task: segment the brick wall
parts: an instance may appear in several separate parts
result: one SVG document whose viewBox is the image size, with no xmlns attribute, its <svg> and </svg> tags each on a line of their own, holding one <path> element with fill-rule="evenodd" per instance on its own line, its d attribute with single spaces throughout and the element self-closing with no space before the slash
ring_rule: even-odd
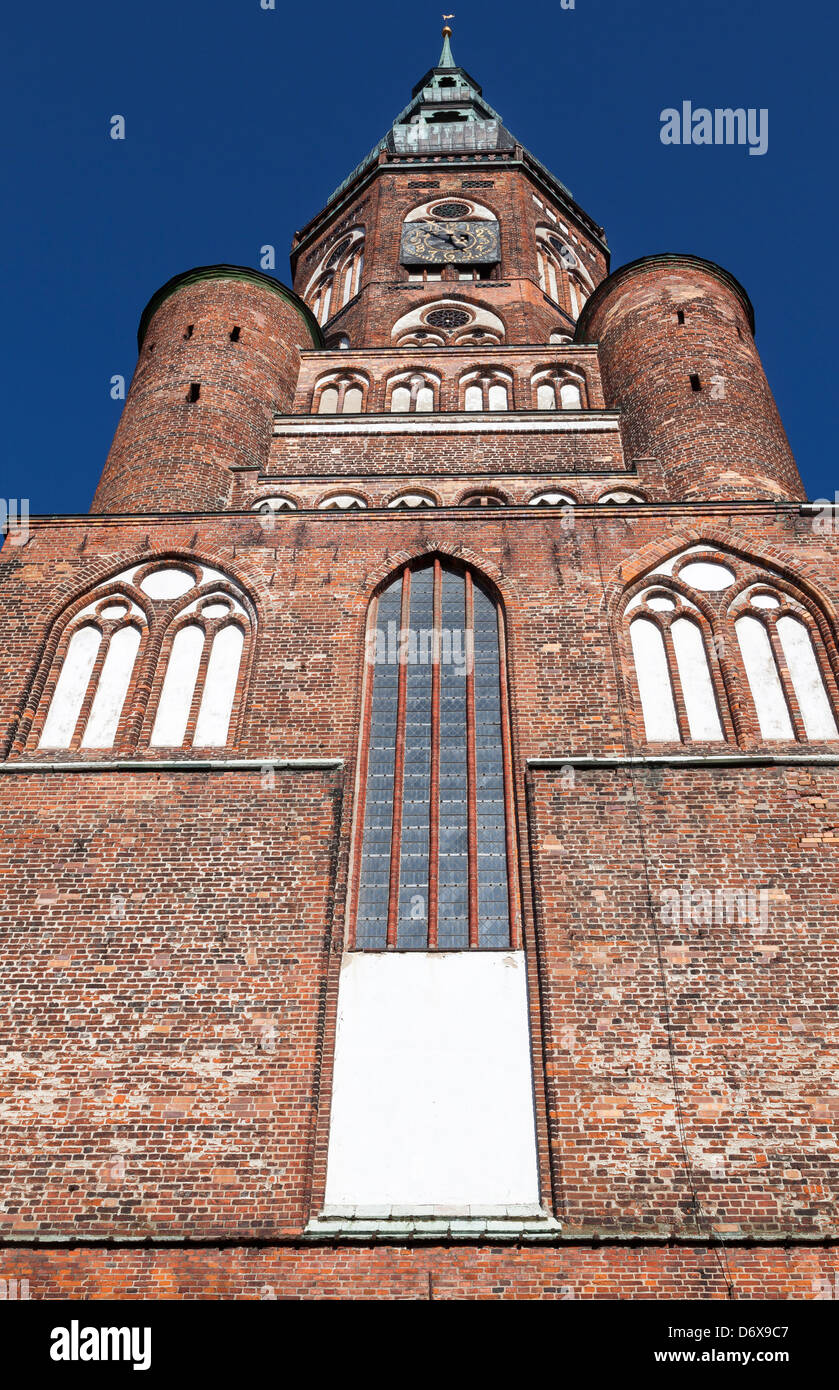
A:
<svg viewBox="0 0 839 1390">
<path fill-rule="evenodd" d="M 178 1299 L 377 1299 L 394 1300 L 523 1299 L 659 1299 L 726 1300 L 732 1286 L 738 1299 L 803 1300 L 816 1298 L 822 1280 L 832 1281 L 837 1249 L 777 1248 L 720 1251 L 700 1248 L 585 1248 L 534 1249 L 418 1247 L 338 1248 L 301 1247 L 210 1250 L 86 1250 L 77 1246 L 62 1250 L 2 1252 L 3 1276 L 29 1279 L 31 1298 Z"/>
<path fill-rule="evenodd" d="M 222 507 L 228 503 L 231 481 L 230 466 L 238 463 L 264 466 L 268 453 L 273 412 L 289 408 L 294 395 L 301 349 L 317 346 L 317 331 L 286 292 L 255 271 L 246 278 L 226 277 L 222 266 L 210 278 L 192 279 L 188 275 L 166 295 L 147 323 L 136 370 L 92 507 L 93 512 L 188 510 Z M 197 399 L 191 399 L 195 386 L 201 389 Z"/>
</svg>

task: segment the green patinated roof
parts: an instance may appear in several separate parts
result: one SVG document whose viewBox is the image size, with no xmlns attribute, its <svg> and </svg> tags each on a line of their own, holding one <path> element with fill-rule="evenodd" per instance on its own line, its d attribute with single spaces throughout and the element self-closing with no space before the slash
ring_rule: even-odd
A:
<svg viewBox="0 0 839 1390">
<path fill-rule="evenodd" d="M 387 150 L 397 154 L 436 157 L 450 153 L 512 152 L 520 144 L 504 125 L 501 116 L 483 99 L 481 87 L 466 71 L 455 63 L 448 35 L 444 30 L 444 43 L 438 64 L 427 72 L 413 90 L 411 101 L 396 117 L 384 136 L 331 194 L 327 206 L 377 160 L 380 153 Z M 522 146 L 527 157 L 571 200 L 572 194 L 540 161 Z"/>
</svg>

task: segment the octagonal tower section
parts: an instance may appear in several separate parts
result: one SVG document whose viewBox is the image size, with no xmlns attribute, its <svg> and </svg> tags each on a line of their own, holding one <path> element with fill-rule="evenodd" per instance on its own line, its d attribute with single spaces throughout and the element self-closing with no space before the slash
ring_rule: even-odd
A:
<svg viewBox="0 0 839 1390">
<path fill-rule="evenodd" d="M 246 267 L 219 265 L 194 269 L 173 278 L 153 296 L 142 315 L 138 334 L 139 358 L 120 422 L 91 508 L 94 513 L 119 513 L 221 510 L 229 504 L 236 465 L 264 467 L 268 460 L 273 414 L 290 410 L 298 376 L 301 349 L 322 348 L 322 335 L 310 312 L 294 292 L 270 276 Z"/>
<path fill-rule="evenodd" d="M 688 254 L 662 254 L 643 258 L 623 266 L 602 282 L 584 307 L 576 328 L 576 342 L 598 343 L 606 405 L 623 413 L 624 444 L 629 458 L 658 457 L 673 500 L 754 499 L 800 500 L 806 494 L 754 341 L 754 313 L 747 293 L 734 277 L 714 263 Z"/>
</svg>

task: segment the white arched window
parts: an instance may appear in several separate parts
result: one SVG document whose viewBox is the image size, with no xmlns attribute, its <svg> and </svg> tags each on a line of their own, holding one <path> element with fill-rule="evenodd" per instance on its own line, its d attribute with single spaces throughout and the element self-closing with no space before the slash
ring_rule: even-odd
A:
<svg viewBox="0 0 839 1390">
<path fill-rule="evenodd" d="M 367 505 L 364 499 L 356 494 L 348 493 L 337 493 L 319 502 L 319 509 L 334 509 L 341 510 L 364 509 Z"/>
<path fill-rule="evenodd" d="M 349 414 L 362 412 L 364 408 L 366 383 L 362 377 L 344 374 L 322 378 L 316 385 L 314 392 L 315 412 L 319 414 Z"/>
<path fill-rule="evenodd" d="M 392 327 L 392 339 L 397 346 L 488 345 L 502 343 L 505 338 L 505 328 L 502 319 L 490 310 L 459 297 L 442 299 L 417 306 L 401 316 Z"/>
<path fill-rule="evenodd" d="M 550 507 L 573 508 L 575 504 L 574 499 L 569 495 L 559 491 L 550 490 L 538 492 L 530 498 L 528 505 L 539 507 Z"/>
<path fill-rule="evenodd" d="M 390 393 L 389 410 L 394 413 L 423 412 L 433 412 L 435 408 L 436 392 L 439 388 L 439 378 L 417 373 L 407 373 L 393 379 L 388 388 Z"/>
<path fill-rule="evenodd" d="M 469 373 L 461 379 L 462 409 L 466 411 L 480 412 L 485 411 L 507 411 L 512 405 L 512 379 L 508 374 L 488 369 Z"/>
<path fill-rule="evenodd" d="M 264 514 L 271 514 L 282 511 L 289 510 L 297 510 L 297 504 L 289 498 L 284 496 L 273 496 L 262 499 L 254 504 L 252 510 Z"/>
<path fill-rule="evenodd" d="M 66 630 L 57 657 L 58 675 L 37 745 L 42 749 L 111 748 L 115 742 L 139 649 L 148 629 L 144 607 L 127 599 L 121 592 L 88 604 L 77 614 Z"/>
<path fill-rule="evenodd" d="M 195 598 L 180 611 L 176 621 L 150 739 L 151 747 L 179 747 L 187 743 L 194 748 L 221 747 L 227 744 L 245 641 L 246 614 L 241 604 L 229 594 L 218 592 Z M 189 739 L 189 727 L 193 715 L 195 719 L 194 731 Z"/>
<path fill-rule="evenodd" d="M 29 737 L 39 749 L 101 750 L 140 743 L 148 690 L 159 688 L 151 735 L 151 747 L 222 746 L 227 743 L 245 645 L 253 626 L 250 607 L 237 587 L 218 571 L 198 564 L 154 562 L 132 567 L 98 587 L 65 623 L 48 668 L 43 695 Z M 155 670 L 147 670 L 148 652 L 161 651 L 162 682 Z M 198 717 L 194 734 L 189 733 L 191 710 Z"/>
<path fill-rule="evenodd" d="M 735 630 L 760 733 L 765 740 L 833 740 L 839 737 L 835 715 L 816 653 L 814 638 L 821 644 L 805 609 L 785 593 L 759 588 L 736 602 L 732 612 Z"/>
<path fill-rule="evenodd" d="M 415 492 L 405 492 L 388 502 L 388 507 L 392 509 L 406 509 L 431 508 L 436 505 L 434 499 L 427 494 Z"/>
<path fill-rule="evenodd" d="M 533 386 L 535 390 L 535 404 L 537 409 L 544 410 L 569 409 L 583 409 L 582 379 L 564 374 L 553 369 L 550 369 L 536 374 L 533 379 Z"/>
<path fill-rule="evenodd" d="M 597 499 L 599 505 L 624 505 L 632 503 L 643 503 L 646 499 L 638 493 L 625 490 L 615 490 L 604 493 L 601 497 Z"/>
<path fill-rule="evenodd" d="M 714 741 L 737 736 L 764 741 L 830 741 L 838 739 L 835 678 L 817 622 L 809 608 L 785 589 L 776 586 L 749 560 L 695 545 L 653 569 L 625 608 L 635 676 L 646 738 L 649 742 Z M 729 708 L 727 690 L 744 690 L 733 708 Z"/>
<path fill-rule="evenodd" d="M 697 607 L 680 593 L 654 588 L 637 594 L 625 611 L 632 613 L 629 632 L 646 736 L 649 742 L 677 742 L 683 739 L 722 742 L 724 735 L 704 634 L 707 628 Z"/>
</svg>

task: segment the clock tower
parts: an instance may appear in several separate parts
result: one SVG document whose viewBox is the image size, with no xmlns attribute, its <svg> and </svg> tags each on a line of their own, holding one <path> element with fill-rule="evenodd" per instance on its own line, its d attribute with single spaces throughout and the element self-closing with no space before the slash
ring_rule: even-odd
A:
<svg viewBox="0 0 839 1390">
<path fill-rule="evenodd" d="M 294 287 L 323 324 L 328 346 L 375 347 L 476 345 L 529 345 L 570 338 L 583 304 L 608 272 L 608 252 L 602 228 L 585 213 L 569 192 L 506 127 L 501 117 L 485 99 L 480 85 L 454 60 L 447 25 L 439 61 L 414 87 L 411 100 L 376 146 L 329 198 L 325 208 L 295 236 L 292 257 Z M 363 267 L 358 267 L 363 236 Z"/>
</svg>

